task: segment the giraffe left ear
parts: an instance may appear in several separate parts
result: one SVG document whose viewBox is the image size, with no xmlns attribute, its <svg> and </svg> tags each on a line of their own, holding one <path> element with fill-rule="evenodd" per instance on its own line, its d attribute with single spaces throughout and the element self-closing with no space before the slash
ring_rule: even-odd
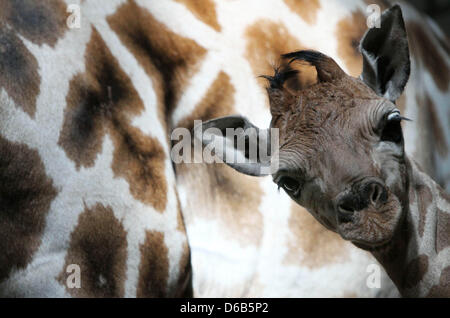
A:
<svg viewBox="0 0 450 318">
<path fill-rule="evenodd" d="M 238 171 L 245 174 L 253 176 L 262 176 L 271 175 L 273 166 L 271 162 L 272 137 L 268 129 L 260 129 L 252 124 L 247 118 L 237 115 L 213 119 L 198 125 L 194 129 L 195 138 L 201 141 L 206 148 L 223 162 Z M 278 144 L 273 146 L 277 148 Z M 274 140 L 277 141 L 276 135 Z"/>
<path fill-rule="evenodd" d="M 408 80 L 410 73 L 410 63 L 408 41 L 404 22 L 401 9 L 398 4 L 385 11 L 381 16 L 380 28 L 372 28 L 368 30 L 362 39 L 360 45 L 360 50 L 363 56 L 363 71 L 360 78 L 379 95 L 384 97 L 394 102 L 400 96 L 404 89 Z"/>
</svg>

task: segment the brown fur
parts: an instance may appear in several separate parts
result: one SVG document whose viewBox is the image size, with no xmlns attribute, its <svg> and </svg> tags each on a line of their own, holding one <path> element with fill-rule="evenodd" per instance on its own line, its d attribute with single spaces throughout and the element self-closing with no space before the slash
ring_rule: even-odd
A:
<svg viewBox="0 0 450 318">
<path fill-rule="evenodd" d="M 137 293 L 137 297 L 153 298 L 158 297 L 164 297 L 168 295 L 168 285 L 169 267 L 168 250 L 164 240 L 164 236 L 162 233 L 154 231 L 146 231 L 146 238 L 144 243 L 140 246 L 141 256 L 141 263 L 139 268 L 140 272 L 139 277 L 139 283 Z"/>
<path fill-rule="evenodd" d="M 422 184 L 423 185 L 418 185 L 416 188 L 417 193 L 418 193 L 417 197 L 418 203 L 417 201 L 419 213 L 419 226 L 418 231 L 421 238 L 423 235 L 425 226 L 427 210 L 430 205 L 432 202 L 432 194 L 430 189 L 426 185 Z"/>
<path fill-rule="evenodd" d="M 240 233 L 239 237 L 248 244 L 258 243 L 262 235 L 262 218 L 257 209 L 260 203 L 262 192 L 258 183 L 255 179 L 238 173 L 223 164 L 206 165 L 202 164 L 176 164 L 176 176 L 193 183 L 187 187 L 192 191 L 189 197 L 200 198 L 205 202 L 195 202 L 195 205 L 210 206 L 216 210 L 208 211 L 209 215 L 205 217 L 219 218 L 232 233 Z M 191 114 L 180 122 L 179 126 L 192 129 L 194 120 L 200 120 L 204 121 L 233 113 L 234 95 L 235 91 L 226 72 L 220 72 L 203 99 L 199 103 Z M 256 211 L 250 214 L 249 211 Z M 203 181 L 198 183 L 198 179 Z"/>
<path fill-rule="evenodd" d="M 411 288 L 415 286 L 422 280 L 428 269 L 428 255 L 420 255 L 414 259 L 406 266 L 405 273 L 403 277 L 404 279 L 403 284 L 403 288 Z"/>
<path fill-rule="evenodd" d="M 429 142 L 417 144 L 416 155 L 423 157 L 421 161 L 422 165 L 421 167 L 427 174 L 434 175 L 439 179 L 439 175 L 436 172 L 436 167 L 435 163 L 434 158 L 437 154 L 437 149 L 435 141 L 434 131 L 436 128 L 431 127 L 432 114 L 428 111 L 427 112 L 428 106 L 425 102 L 424 94 L 416 94 L 416 102 L 421 111 L 420 112 L 421 115 L 414 119 L 417 121 L 417 125 L 421 127 L 427 127 L 427 129 L 420 129 L 417 133 L 421 135 L 421 139 L 430 141 Z M 433 123 L 439 126 L 438 122 Z M 426 156 L 422 154 L 432 154 Z"/>
<path fill-rule="evenodd" d="M 322 138 L 315 132 L 319 130 L 323 131 L 324 125 L 335 122 L 338 118 L 343 119 L 349 115 L 349 110 L 357 106 L 357 103 L 364 103 L 364 100 L 376 98 L 375 94 L 362 84 L 359 80 L 346 78 L 340 83 L 331 83 L 327 82 L 319 83 L 306 90 L 299 91 L 298 96 L 294 96 L 284 90 L 283 98 L 273 97 L 268 97 L 273 101 L 271 104 L 271 109 L 273 117 L 272 122 L 272 128 L 280 128 L 280 145 L 286 144 L 290 140 L 292 140 L 298 137 L 297 132 L 302 130 L 301 140 L 297 140 L 307 148 L 314 149 L 321 144 L 321 140 L 316 140 L 316 138 Z M 269 95 L 277 94 L 276 90 L 269 90 Z M 340 105 L 341 109 L 336 109 L 335 105 Z M 285 113 L 286 109 L 290 109 L 293 111 Z"/>
<path fill-rule="evenodd" d="M 307 211 L 302 207 L 296 204 L 292 204 L 289 222 L 289 227 L 294 239 L 290 240 L 288 244 L 289 249 L 286 257 L 285 262 L 289 264 L 301 264 L 310 268 L 317 268 L 341 261 L 345 261 L 348 256 L 348 247 L 351 243 L 345 241 L 337 234 L 327 229 L 321 224 Z M 304 257 L 299 258 L 303 253 Z"/>
<path fill-rule="evenodd" d="M 439 284 L 432 287 L 427 297 L 435 298 L 436 297 L 442 297 L 442 295 L 450 295 L 450 266 L 448 266 L 442 271 Z"/>
<path fill-rule="evenodd" d="M 65 12 L 67 7 L 63 1 L 59 0 L 42 0 L 38 1 L 30 0 L 3 0 L 0 4 L 0 20 L 9 25 L 16 32 L 20 34 L 28 40 L 36 44 L 41 45 L 46 44 L 52 47 L 56 44 L 57 40 L 63 36 L 67 29 L 66 20 L 69 14 Z"/>
<path fill-rule="evenodd" d="M 175 293 L 175 297 L 193 297 L 192 280 L 192 273 L 191 260 L 190 247 L 186 238 L 186 240 L 183 245 L 183 250 L 179 264 L 179 271 L 180 269 L 179 279 L 177 284 Z M 177 190 L 175 192 L 177 199 L 177 230 L 182 233 L 186 233 L 186 228 L 184 219 L 181 208 L 179 197 Z"/>
<path fill-rule="evenodd" d="M 450 246 L 450 239 L 449 235 L 450 231 L 450 214 L 443 211 L 439 209 L 437 209 L 437 213 L 436 240 L 436 253 L 438 253 L 444 249 Z"/>
<path fill-rule="evenodd" d="M 36 101 L 40 91 L 41 78 L 38 73 L 38 65 L 36 59 L 26 47 L 22 41 L 15 32 L 7 28 L 0 16 L 0 89 L 4 89 L 11 99 L 15 102 L 18 107 L 22 108 L 29 116 L 34 117 L 36 109 Z"/>
<path fill-rule="evenodd" d="M 179 279 L 177 283 L 176 288 L 174 293 L 175 297 L 182 297 L 184 298 L 189 297 L 189 298 L 193 297 L 192 274 L 191 257 L 190 248 L 187 240 L 183 246 L 183 251 L 179 265 L 180 274 L 179 275 Z"/>
<path fill-rule="evenodd" d="M 114 155 L 112 168 L 115 175 L 126 179 L 129 184 L 131 194 L 137 199 L 144 203 L 153 205 L 160 212 L 164 211 L 166 204 L 167 186 L 164 173 L 164 165 L 165 155 L 161 144 L 155 139 L 144 135 L 139 129 L 132 126 L 130 122 L 133 116 L 140 115 L 144 108 L 143 103 L 129 79 L 109 50 L 98 32 L 93 28 L 91 39 L 87 47 L 85 55 L 86 61 L 86 73 L 77 75 L 71 80 L 64 120 L 58 143 L 65 151 L 68 157 L 74 161 L 77 167 L 89 167 L 94 165 L 96 157 L 100 153 L 105 134 L 109 133 L 114 143 Z"/>
<path fill-rule="evenodd" d="M 431 126 L 433 137 L 432 139 L 435 147 L 440 156 L 446 157 L 448 153 L 448 149 L 446 137 L 444 129 L 441 125 L 441 121 L 435 105 L 432 99 L 425 93 L 423 96 L 423 103 L 419 103 L 419 107 L 426 107 L 426 110 L 430 117 Z"/>
<path fill-rule="evenodd" d="M 0 137 L 0 255 L 0 282 L 6 278 L 13 269 L 22 269 L 26 267 L 41 244 L 41 239 L 45 226 L 45 220 L 51 204 L 57 193 L 52 181 L 46 174 L 44 165 L 37 151 L 25 145 L 14 143 Z"/>
<path fill-rule="evenodd" d="M 197 210 L 197 216 L 219 220 L 222 224 L 226 224 L 227 234 L 231 239 L 237 239 L 244 245 L 258 244 L 262 237 L 262 230 L 263 224 L 262 216 L 258 209 L 262 198 L 263 192 L 257 180 L 251 177 L 240 174 L 224 164 L 181 164 L 177 166 L 177 174 L 180 178 L 190 183 L 185 186 L 191 190 L 190 195 L 192 198 L 196 198 L 195 202 L 188 202 L 185 210 L 196 209 L 196 206 L 202 206 L 205 213 L 201 213 Z M 189 178 L 188 173 L 195 177 Z M 200 185 L 197 180 L 201 180 Z M 235 233 L 239 233 L 238 237 Z"/>
<path fill-rule="evenodd" d="M 180 199 L 179 198 L 178 193 L 175 188 L 175 192 L 177 200 L 177 230 L 182 233 L 186 232 L 186 229 L 184 220 L 180 203 Z"/>
<path fill-rule="evenodd" d="M 217 31 L 221 32 L 221 27 L 217 20 L 216 6 L 213 0 L 205 0 L 201 1 L 195 0 L 175 0 L 178 2 L 182 3 L 199 19 L 205 23 L 209 25 Z"/>
<path fill-rule="evenodd" d="M 404 93 L 397 99 L 396 104 L 397 107 L 400 111 L 403 115 L 406 109 L 406 94 Z"/>
<path fill-rule="evenodd" d="M 412 52 L 412 54 L 422 62 L 427 70 L 432 76 L 437 87 L 442 91 L 447 90 L 450 80 L 450 70 L 448 66 L 446 58 L 440 53 L 433 42 L 433 34 L 427 31 L 423 26 L 416 23 L 416 22 L 411 21 L 407 23 L 407 28 L 409 37 L 409 41 Z"/>
<path fill-rule="evenodd" d="M 450 55 L 450 39 L 447 34 L 443 33 L 439 34 L 432 28 L 429 28 L 430 32 L 432 32 L 434 38 L 438 41 L 440 46 L 445 50 L 446 54 Z"/>
<path fill-rule="evenodd" d="M 159 117 L 163 123 L 167 122 L 183 90 L 196 70 L 199 63 L 206 54 L 206 50 L 191 39 L 184 38 L 174 33 L 158 21 L 147 11 L 139 6 L 132 0 L 124 4 L 112 15 L 107 19 L 110 26 L 124 44 L 133 54 L 152 80 L 158 95 L 159 104 Z"/>
<path fill-rule="evenodd" d="M 275 65 L 275 62 L 278 61 L 280 55 L 304 47 L 294 36 L 289 33 L 285 26 L 266 20 L 259 20 L 247 28 L 245 35 L 247 40 L 246 51 L 246 56 L 253 70 L 255 76 L 259 76 L 263 74 L 270 74 L 273 70 L 273 66 L 282 66 L 287 61 L 281 61 L 280 65 Z M 300 75 L 296 78 L 298 82 L 292 83 L 288 83 L 294 89 L 300 89 L 316 83 L 317 74 L 315 68 L 309 65 L 304 64 L 302 65 L 297 65 L 296 69 L 300 71 Z"/>
<path fill-rule="evenodd" d="M 337 25 L 336 35 L 338 46 L 338 54 L 344 62 L 348 70 L 350 75 L 355 76 L 361 75 L 362 67 L 362 57 L 359 51 L 359 43 L 367 28 L 366 22 L 366 18 L 362 11 L 359 10 L 352 13 L 350 17 L 346 17 L 339 21 Z"/>
<path fill-rule="evenodd" d="M 124 285 L 126 277 L 127 241 L 127 234 L 122 224 L 115 216 L 111 207 L 97 204 L 90 208 L 86 207 L 79 217 L 77 226 L 71 234 L 70 245 L 65 260 L 65 264 L 62 271 L 58 277 L 61 284 L 66 285 L 67 276 L 66 269 L 69 264 L 76 264 L 80 266 L 81 272 L 81 288 L 66 288 L 67 292 L 76 297 L 124 297 Z M 103 282 L 99 281 L 101 276 L 104 280 Z"/>
<path fill-rule="evenodd" d="M 321 6 L 319 0 L 284 0 L 285 4 L 292 10 L 300 16 L 305 21 L 310 24 L 314 24 L 316 21 L 318 12 Z"/>
<path fill-rule="evenodd" d="M 193 112 L 187 117 L 181 120 L 178 126 L 183 127 L 193 130 L 194 120 L 200 120 L 205 121 L 213 118 L 225 116 L 233 113 L 234 96 L 235 90 L 231 82 L 230 78 L 225 72 L 221 71 L 208 90 L 203 98 L 195 108 Z"/>
</svg>

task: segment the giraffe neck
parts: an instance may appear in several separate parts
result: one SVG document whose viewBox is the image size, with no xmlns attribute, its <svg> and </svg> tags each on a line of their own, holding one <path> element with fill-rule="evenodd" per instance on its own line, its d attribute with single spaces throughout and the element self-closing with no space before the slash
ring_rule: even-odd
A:
<svg viewBox="0 0 450 318">
<path fill-rule="evenodd" d="M 450 202 L 449 197 L 439 185 L 420 169 L 414 161 L 407 159 L 407 171 L 409 179 L 407 200 L 404 204 L 404 213 L 403 220 L 390 244 L 386 247 L 371 252 L 383 266 L 398 288 L 402 296 L 411 297 L 450 297 Z"/>
</svg>

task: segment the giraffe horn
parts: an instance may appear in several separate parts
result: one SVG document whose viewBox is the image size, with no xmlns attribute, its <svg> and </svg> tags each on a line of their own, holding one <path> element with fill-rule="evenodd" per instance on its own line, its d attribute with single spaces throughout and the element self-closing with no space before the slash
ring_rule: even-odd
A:
<svg viewBox="0 0 450 318">
<path fill-rule="evenodd" d="M 333 59 L 319 52 L 312 50 L 303 50 L 299 51 L 283 54 L 281 58 L 290 59 L 289 64 L 297 60 L 305 61 L 311 64 L 316 67 L 317 73 L 320 81 L 328 82 L 342 78 L 346 74 L 338 65 Z"/>
</svg>

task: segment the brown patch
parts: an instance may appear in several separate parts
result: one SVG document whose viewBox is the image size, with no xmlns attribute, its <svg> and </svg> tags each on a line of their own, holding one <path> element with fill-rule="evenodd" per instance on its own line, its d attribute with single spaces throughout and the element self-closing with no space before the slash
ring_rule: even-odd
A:
<svg viewBox="0 0 450 318">
<path fill-rule="evenodd" d="M 339 21 L 337 25 L 337 29 L 335 33 L 338 45 L 337 51 L 339 56 L 344 62 L 351 76 L 359 76 L 362 71 L 362 66 L 363 62 L 361 53 L 359 51 L 359 43 L 364 34 L 367 29 L 366 21 L 366 17 L 361 10 L 354 11 L 350 17 L 346 17 Z"/>
<path fill-rule="evenodd" d="M 397 99 L 395 103 L 397 107 L 403 115 L 405 113 L 406 107 L 406 94 L 407 93 L 403 92 L 398 99 Z"/>
<path fill-rule="evenodd" d="M 428 269 L 428 256 L 424 255 L 420 255 L 411 261 L 407 266 L 403 275 L 403 279 L 402 288 L 411 288 L 417 285 L 423 278 Z"/>
<path fill-rule="evenodd" d="M 9 25 L 13 30 L 32 42 L 39 45 L 47 44 L 53 47 L 57 41 L 64 33 L 67 29 L 66 22 L 68 15 L 66 12 L 67 7 L 62 0 L 42 0 L 38 1 L 28 0 L 7 0 L 0 3 L 0 20 Z"/>
<path fill-rule="evenodd" d="M 184 220 L 182 212 L 179 198 L 178 193 L 175 188 L 175 190 L 177 203 L 177 230 L 182 233 L 185 233 L 186 231 L 185 223 Z"/>
<path fill-rule="evenodd" d="M 141 256 L 141 262 L 139 268 L 139 277 L 137 291 L 137 297 L 153 298 L 158 297 L 167 297 L 168 293 L 169 260 L 168 257 L 168 249 L 164 241 L 164 234 L 156 231 L 146 231 L 146 238 L 144 243 L 140 246 Z"/>
<path fill-rule="evenodd" d="M 413 21 L 410 21 L 406 24 L 408 33 L 410 48 L 411 46 L 412 55 L 421 61 L 432 76 L 437 87 L 442 91 L 446 91 L 450 81 L 450 70 L 447 64 L 447 59 L 437 50 L 435 42 L 434 44 L 432 34 L 429 34 L 423 26 Z"/>
<path fill-rule="evenodd" d="M 183 251 L 180 258 L 179 265 L 180 272 L 179 277 L 178 283 L 176 287 L 175 293 L 175 297 L 193 297 L 192 280 L 192 272 L 191 261 L 190 248 L 186 237 L 186 240 L 183 244 Z M 186 233 L 186 228 L 181 208 L 179 197 L 177 191 L 175 191 L 177 200 L 177 212 L 178 210 L 177 219 L 177 230 L 182 233 Z"/>
<path fill-rule="evenodd" d="M 191 114 L 180 122 L 179 127 L 184 127 L 192 130 L 194 125 L 194 120 L 199 120 L 206 121 L 210 119 L 226 116 L 233 113 L 234 96 L 235 90 L 231 83 L 230 78 L 227 74 L 221 71 L 215 80 L 212 84 L 203 98 Z"/>
<path fill-rule="evenodd" d="M 436 252 L 438 253 L 447 247 L 450 246 L 450 214 L 443 211 L 438 208 L 437 209 L 437 214 L 436 237 Z"/>
<path fill-rule="evenodd" d="M 215 4 L 213 0 L 205 0 L 201 1 L 195 0 L 174 0 L 183 4 L 199 19 L 205 23 L 209 25 L 217 31 L 221 31 L 221 27 L 217 20 L 216 9 Z"/>
<path fill-rule="evenodd" d="M 445 133 L 441 124 L 441 120 L 439 114 L 438 115 L 434 102 L 426 92 L 423 99 L 423 106 L 426 107 L 428 115 L 430 116 L 431 128 L 433 136 L 433 143 L 441 157 L 446 157 L 448 153 L 447 141 Z"/>
<path fill-rule="evenodd" d="M 127 234 L 121 222 L 117 220 L 111 208 L 101 204 L 97 204 L 91 208 L 86 207 L 79 217 L 77 226 L 71 234 L 70 244 L 63 269 L 58 278 L 61 284 L 65 285 L 69 274 L 65 272 L 68 265 L 72 264 L 76 264 L 80 266 L 81 278 L 81 288 L 67 288 L 66 291 L 75 297 L 124 297 L 124 285 L 126 277 L 127 241 Z"/>
<path fill-rule="evenodd" d="M 191 257 L 189 245 L 186 240 L 183 246 L 183 251 L 179 263 L 179 268 L 180 272 L 178 282 L 176 286 L 175 293 L 174 292 L 175 297 L 192 298 L 193 296 L 192 273 L 191 261 Z"/>
<path fill-rule="evenodd" d="M 137 128 L 133 127 L 130 123 L 133 117 L 141 114 L 144 109 L 143 103 L 130 80 L 114 58 L 97 31 L 93 29 L 92 36 L 86 50 L 86 73 L 78 74 L 71 80 L 64 120 L 58 143 L 65 151 L 67 156 L 75 162 L 77 169 L 81 166 L 88 167 L 93 166 L 96 158 L 101 149 L 105 133 L 110 134 L 114 143 L 114 156 L 112 166 L 113 171 L 116 176 L 125 178 L 129 184 L 131 195 L 144 203 L 153 205 L 160 213 L 165 209 L 167 198 L 167 186 L 164 174 L 164 166 L 165 154 L 161 145 L 156 139 L 146 136 Z"/>
<path fill-rule="evenodd" d="M 230 239 L 234 239 L 238 240 L 244 244 L 258 244 L 262 236 L 263 219 L 258 209 L 261 202 L 263 192 L 258 182 L 255 178 L 241 174 L 224 164 L 178 164 L 175 169 L 180 180 L 187 188 L 191 189 L 190 198 L 188 198 L 186 209 L 196 211 L 198 217 L 203 217 L 217 220 L 224 225 Z"/>
<path fill-rule="evenodd" d="M 321 8 L 319 0 L 284 0 L 285 4 L 298 15 L 309 24 L 313 24 L 316 22 L 318 10 Z"/>
<path fill-rule="evenodd" d="M 443 49 L 444 49 L 447 55 L 450 55 L 450 39 L 447 34 L 443 33 L 443 32 L 439 34 L 435 29 L 430 26 L 426 28 L 431 32 L 432 32 L 434 38 L 438 41 L 442 48 Z"/>
<path fill-rule="evenodd" d="M 0 252 L 0 282 L 6 278 L 13 269 L 25 268 L 40 245 L 41 241 L 41 236 L 44 230 L 46 217 L 52 201 L 56 196 L 57 192 L 51 179 L 46 175 L 45 168 L 37 151 L 32 149 L 25 145 L 10 142 L 0 136 Z"/>
<path fill-rule="evenodd" d="M 146 204 L 151 204 L 154 208 L 160 212 L 164 212 L 167 201 L 167 185 L 164 173 L 165 161 L 165 155 L 162 146 L 156 139 L 143 135 L 139 129 L 129 126 L 125 126 L 124 131 L 119 131 L 115 138 L 115 145 L 114 160 L 112 164 L 112 169 L 116 176 L 124 177 L 129 183 L 131 195 Z"/>
<path fill-rule="evenodd" d="M 281 60 L 279 55 L 303 49 L 305 47 L 293 36 L 289 32 L 284 25 L 265 20 L 260 20 L 255 23 L 246 29 L 245 34 L 247 39 L 246 52 L 246 56 L 253 70 L 255 76 L 265 75 L 273 73 L 273 67 L 283 65 L 275 65 Z M 310 65 L 296 63 L 296 69 L 300 72 L 298 77 L 296 78 L 298 82 L 294 84 L 292 88 L 299 89 L 312 85 L 317 81 L 317 73 L 314 67 Z M 283 64 L 288 61 L 282 61 Z"/>
<path fill-rule="evenodd" d="M 427 297 L 435 298 L 440 297 L 450 298 L 450 266 L 448 266 L 442 270 L 439 284 L 434 286 L 430 289 L 429 293 Z"/>
<path fill-rule="evenodd" d="M 342 239 L 339 235 L 327 229 L 321 224 L 304 208 L 294 203 L 292 203 L 289 221 L 289 228 L 292 234 L 293 239 L 288 242 L 288 252 L 284 262 L 292 264 L 299 264 L 307 266 L 310 268 L 316 268 L 345 260 L 348 255 L 346 247 L 351 244 Z"/>
<path fill-rule="evenodd" d="M 439 196 L 448 202 L 450 202 L 450 194 L 446 192 L 443 188 L 439 186 L 438 188 L 439 194 Z"/>
<path fill-rule="evenodd" d="M 238 173 L 224 164 L 180 164 L 175 167 L 177 175 L 187 182 L 186 186 L 193 191 L 188 198 L 187 209 L 194 209 L 198 211 L 198 206 L 202 206 L 201 211 L 208 212 L 203 216 L 221 219 L 235 239 L 237 232 L 244 243 L 257 243 L 262 235 L 262 219 L 258 207 L 261 201 L 262 191 L 258 183 L 254 178 Z M 192 129 L 194 119 L 200 119 L 204 121 L 214 118 L 229 115 L 234 112 L 233 106 L 234 102 L 234 89 L 227 74 L 221 71 L 202 100 L 191 114 L 180 122 L 179 126 Z M 195 197 L 195 201 L 188 200 Z"/>
<path fill-rule="evenodd" d="M 421 184 L 420 185 L 416 185 L 417 201 L 418 208 L 419 212 L 419 224 L 418 229 L 420 237 L 423 237 L 424 230 L 426 218 L 427 210 L 429 206 L 432 202 L 432 195 L 431 191 L 428 186 Z"/>
<path fill-rule="evenodd" d="M 38 71 L 38 64 L 36 59 L 25 46 L 20 38 L 11 30 L 7 28 L 4 24 L 0 22 L 0 89 L 4 88 L 6 92 L 17 105 L 23 109 L 29 116 L 34 117 L 36 109 L 36 103 L 37 97 L 40 91 L 40 84 L 41 80 Z"/>
<path fill-rule="evenodd" d="M 132 0 L 119 7 L 115 14 L 110 16 L 107 20 L 111 28 L 116 32 L 120 39 L 134 55 L 138 61 L 152 80 L 155 87 L 160 105 L 159 110 L 160 119 L 164 122 L 173 110 L 183 90 L 189 79 L 197 69 L 199 61 L 204 57 L 206 50 L 200 46 L 195 41 L 180 36 L 171 31 L 165 26 L 159 22 L 147 11 L 139 6 Z"/>
</svg>

